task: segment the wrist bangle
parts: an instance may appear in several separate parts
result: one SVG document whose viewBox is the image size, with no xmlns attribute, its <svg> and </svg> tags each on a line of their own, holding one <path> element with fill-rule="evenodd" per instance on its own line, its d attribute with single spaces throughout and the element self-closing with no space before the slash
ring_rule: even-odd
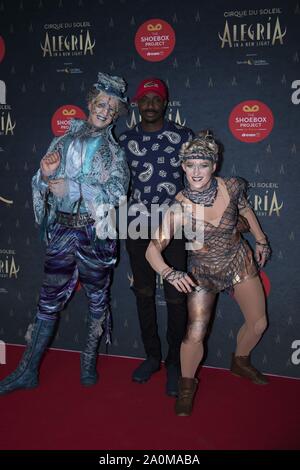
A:
<svg viewBox="0 0 300 470">
<path fill-rule="evenodd" d="M 160 274 L 161 275 L 163 279 L 165 279 L 167 275 L 173 271 L 175 269 L 172 267 L 167 266 L 169 267 L 163 269 Z"/>
<path fill-rule="evenodd" d="M 267 242 L 267 237 L 265 236 L 261 238 L 257 240 L 256 239 L 256 243 Z"/>
<path fill-rule="evenodd" d="M 255 242 L 256 244 L 261 246 L 265 246 L 269 245 L 269 244 L 266 238 L 264 241 L 265 242 L 257 241 Z"/>
</svg>

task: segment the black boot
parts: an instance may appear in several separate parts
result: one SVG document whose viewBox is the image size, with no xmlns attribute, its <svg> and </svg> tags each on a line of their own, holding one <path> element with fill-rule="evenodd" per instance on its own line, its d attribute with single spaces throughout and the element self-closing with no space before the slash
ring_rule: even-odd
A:
<svg viewBox="0 0 300 470">
<path fill-rule="evenodd" d="M 105 320 L 106 316 L 105 313 L 100 319 L 89 316 L 88 324 L 87 328 L 88 330 L 86 344 L 84 349 L 81 354 L 80 360 L 81 366 L 81 373 L 80 378 L 81 384 L 88 387 L 96 384 L 98 380 L 98 374 L 96 369 L 98 352 L 99 341 L 103 331 L 102 325 Z"/>
<path fill-rule="evenodd" d="M 160 365 L 161 361 L 159 358 L 149 357 L 141 363 L 134 371 L 132 375 L 132 380 L 139 383 L 144 383 L 148 381 L 154 373 L 160 370 Z"/>
<path fill-rule="evenodd" d="M 28 343 L 22 358 L 16 370 L 0 382 L 0 394 L 5 394 L 18 389 L 26 389 L 38 387 L 38 370 L 43 354 L 51 339 L 55 328 L 56 322 L 55 320 L 42 320 L 37 318 L 34 324 L 29 326 L 25 337 Z"/>
<path fill-rule="evenodd" d="M 181 375 L 180 365 L 173 363 L 170 364 L 166 366 L 167 372 L 166 392 L 168 396 L 178 397 L 178 393 L 179 379 Z"/>
</svg>

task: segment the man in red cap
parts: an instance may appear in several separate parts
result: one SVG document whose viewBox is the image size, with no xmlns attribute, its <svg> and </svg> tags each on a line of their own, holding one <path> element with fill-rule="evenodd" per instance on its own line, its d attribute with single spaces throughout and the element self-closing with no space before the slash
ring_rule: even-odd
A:
<svg viewBox="0 0 300 470">
<path fill-rule="evenodd" d="M 141 120 L 135 127 L 124 132 L 120 137 L 120 143 L 126 154 L 131 174 L 131 189 L 128 216 L 128 235 L 126 244 L 134 280 L 133 288 L 136 298 L 142 338 L 147 358 L 133 373 L 133 380 L 140 383 L 148 381 L 153 373 L 159 370 L 162 357 L 161 342 L 158 333 L 155 299 L 156 274 L 144 257 L 150 240 L 158 225 L 159 220 L 157 216 L 161 207 L 167 208 L 174 197 L 183 188 L 183 177 L 178 153 L 182 144 L 193 137 L 192 131 L 164 118 L 168 101 L 168 89 L 164 82 L 157 78 L 148 78 L 141 81 L 132 101 L 137 103 Z M 164 290 L 168 316 L 167 323 L 167 333 L 168 351 L 165 363 L 167 370 L 167 378 L 166 393 L 171 396 L 177 396 L 180 371 L 180 345 L 185 333 L 186 323 L 186 296 L 164 281 Z M 174 268 L 185 271 L 186 265 L 184 239 L 173 239 L 164 254 Z M 139 224 L 136 223 L 138 213 Z M 137 226 L 140 230 L 137 235 Z"/>
<path fill-rule="evenodd" d="M 141 82 L 138 87 L 136 93 L 135 97 L 131 100 L 134 102 L 137 102 L 146 95 L 150 94 L 148 93 L 153 93 L 161 97 L 163 101 L 167 101 L 168 99 L 168 90 L 164 82 L 159 79 L 155 78 L 149 78 L 151 79 L 146 79 Z"/>
</svg>

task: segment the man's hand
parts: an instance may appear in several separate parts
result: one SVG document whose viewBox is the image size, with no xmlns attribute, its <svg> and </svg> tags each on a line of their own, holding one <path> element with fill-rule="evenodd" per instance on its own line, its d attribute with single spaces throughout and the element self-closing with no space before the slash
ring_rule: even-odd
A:
<svg viewBox="0 0 300 470">
<path fill-rule="evenodd" d="M 60 164 L 60 155 L 58 151 L 51 153 L 44 156 L 41 161 L 40 166 L 43 178 L 44 177 L 48 177 L 51 175 L 56 171 Z"/>
</svg>

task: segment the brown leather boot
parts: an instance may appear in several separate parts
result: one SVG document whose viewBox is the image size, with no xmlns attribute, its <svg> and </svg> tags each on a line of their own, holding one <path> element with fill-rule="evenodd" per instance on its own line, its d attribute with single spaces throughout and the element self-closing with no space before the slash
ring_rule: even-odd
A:
<svg viewBox="0 0 300 470">
<path fill-rule="evenodd" d="M 188 416 L 192 413 L 193 399 L 197 388 L 198 380 L 195 378 L 191 378 L 179 377 L 179 390 L 175 405 L 175 412 L 177 416 Z"/>
<path fill-rule="evenodd" d="M 231 371 L 234 375 L 250 379 L 253 383 L 263 385 L 268 383 L 268 378 L 264 375 L 253 366 L 250 361 L 250 356 L 236 356 L 233 352 L 232 356 Z"/>
</svg>

